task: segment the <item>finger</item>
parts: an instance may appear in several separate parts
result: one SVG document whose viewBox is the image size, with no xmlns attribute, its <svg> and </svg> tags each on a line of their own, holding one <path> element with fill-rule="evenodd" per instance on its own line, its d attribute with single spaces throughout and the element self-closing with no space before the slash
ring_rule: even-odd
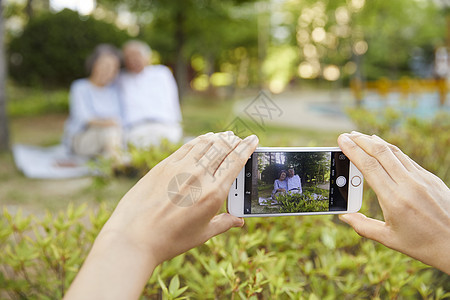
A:
<svg viewBox="0 0 450 300">
<path fill-rule="evenodd" d="M 407 170 L 397 157 L 391 150 L 388 143 L 378 137 L 365 135 L 360 133 L 355 132 L 348 136 L 361 148 L 368 154 L 376 159 L 380 163 L 383 168 L 390 176 L 394 181 L 404 178 L 407 172 Z"/>
<path fill-rule="evenodd" d="M 225 232 L 231 228 L 236 227 L 242 227 L 244 224 L 244 220 L 241 218 L 236 217 L 231 215 L 227 213 L 223 213 L 212 218 L 208 226 L 208 239 L 212 237 L 222 233 Z"/>
<path fill-rule="evenodd" d="M 384 222 L 367 217 L 360 213 L 353 213 L 347 214 L 339 215 L 339 219 L 344 222 L 350 225 L 360 236 L 368 238 L 376 241 L 381 243 L 385 245 L 390 244 L 390 231 Z"/>
<path fill-rule="evenodd" d="M 223 181 L 223 185 L 229 188 L 229 187 L 238 175 L 248 160 L 251 155 L 255 150 L 259 142 L 258 137 L 254 135 L 250 135 L 239 143 L 227 156 L 219 167 L 216 172 L 215 177 Z"/>
<path fill-rule="evenodd" d="M 191 150 L 185 155 L 185 158 L 189 159 L 194 161 L 197 166 L 199 161 L 204 155 L 205 155 L 214 144 L 217 138 L 217 134 L 208 134 L 210 135 L 205 135 L 203 138 L 195 139 L 196 140 L 193 144 L 193 146 Z"/>
<path fill-rule="evenodd" d="M 409 156 L 405 154 L 396 146 L 388 143 L 388 145 L 393 153 L 397 158 L 409 172 L 413 172 L 422 169 L 419 165 L 412 160 Z M 378 138 L 380 137 L 375 137 Z"/>
<path fill-rule="evenodd" d="M 190 141 L 182 146 L 176 151 L 172 154 L 172 160 L 177 161 L 181 160 L 193 149 L 194 145 L 198 144 L 200 140 L 204 140 L 208 137 L 214 134 L 213 132 L 210 132 L 203 135 L 201 135 Z"/>
<path fill-rule="evenodd" d="M 215 135 L 213 138 L 214 139 L 213 144 L 198 160 L 198 165 L 204 168 L 207 173 L 213 176 L 216 172 L 218 168 L 231 151 L 240 143 L 241 139 L 233 134 L 230 130 L 227 132 L 223 132 Z"/>
<path fill-rule="evenodd" d="M 367 181 L 378 195 L 380 196 L 379 199 L 388 199 L 388 197 L 395 187 L 395 183 L 390 176 L 376 159 L 368 154 L 351 139 L 348 134 L 343 134 L 339 136 L 338 141 L 339 146 L 344 153 L 356 166 L 362 173 Z"/>
</svg>

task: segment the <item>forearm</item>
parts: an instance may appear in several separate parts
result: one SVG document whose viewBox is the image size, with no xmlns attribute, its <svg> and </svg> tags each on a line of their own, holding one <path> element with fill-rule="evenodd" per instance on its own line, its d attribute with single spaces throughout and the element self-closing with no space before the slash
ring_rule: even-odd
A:
<svg viewBox="0 0 450 300">
<path fill-rule="evenodd" d="M 152 273 L 156 265 L 150 254 L 142 249 L 138 248 L 128 241 L 126 237 L 119 233 L 114 231 L 102 230 L 95 242 L 78 275 L 74 281 L 64 299 L 138 299 L 145 285 Z"/>
</svg>

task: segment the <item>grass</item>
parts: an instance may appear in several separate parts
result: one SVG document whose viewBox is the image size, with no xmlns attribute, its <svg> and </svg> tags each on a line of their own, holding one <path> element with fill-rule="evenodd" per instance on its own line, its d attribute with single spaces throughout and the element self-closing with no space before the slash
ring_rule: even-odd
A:
<svg viewBox="0 0 450 300">
<path fill-rule="evenodd" d="M 336 140 L 339 133 L 332 129 L 329 131 L 321 131 L 310 129 L 295 128 L 273 125 L 267 125 L 262 129 L 251 126 L 251 121 L 242 113 L 234 114 L 233 107 L 237 100 L 219 101 L 202 98 L 189 98 L 184 101 L 182 106 L 184 131 L 185 135 L 196 136 L 211 131 L 218 132 L 230 129 L 230 123 L 237 117 L 241 118 L 244 123 L 249 124 L 252 133 L 258 135 L 260 142 L 260 146 L 276 146 L 280 147 L 299 146 L 337 146 Z"/>
</svg>

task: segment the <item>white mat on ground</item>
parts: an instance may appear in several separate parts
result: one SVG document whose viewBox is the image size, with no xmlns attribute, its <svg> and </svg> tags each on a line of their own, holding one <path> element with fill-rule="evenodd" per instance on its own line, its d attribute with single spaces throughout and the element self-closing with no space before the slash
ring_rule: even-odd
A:
<svg viewBox="0 0 450 300">
<path fill-rule="evenodd" d="M 75 156 L 68 153 L 62 144 L 50 147 L 40 147 L 28 145 L 17 144 L 13 146 L 13 154 L 15 163 L 18 169 L 23 172 L 26 177 L 32 178 L 53 179 L 74 178 L 86 176 L 93 174 L 93 170 L 87 166 L 86 159 Z"/>
</svg>

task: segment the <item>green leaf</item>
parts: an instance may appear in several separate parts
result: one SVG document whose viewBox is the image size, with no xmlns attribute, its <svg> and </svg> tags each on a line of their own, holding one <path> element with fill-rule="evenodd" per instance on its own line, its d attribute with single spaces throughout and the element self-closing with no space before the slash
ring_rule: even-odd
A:
<svg viewBox="0 0 450 300">
<path fill-rule="evenodd" d="M 160 286 L 163 291 L 164 295 L 169 296 L 169 294 L 170 296 L 169 291 L 166 286 L 164 282 L 163 281 L 159 275 L 158 278 L 158 282 Z"/>
<path fill-rule="evenodd" d="M 169 286 L 169 291 L 170 295 L 173 295 L 179 288 L 180 284 L 178 275 L 175 275 L 172 279 Z"/>
</svg>

